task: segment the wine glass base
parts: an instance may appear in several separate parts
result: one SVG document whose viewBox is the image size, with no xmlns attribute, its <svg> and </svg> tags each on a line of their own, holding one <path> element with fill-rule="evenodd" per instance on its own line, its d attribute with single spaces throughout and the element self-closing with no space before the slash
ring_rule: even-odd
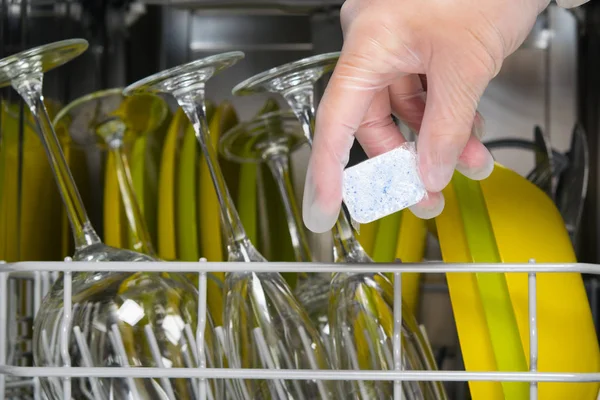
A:
<svg viewBox="0 0 600 400">
<path fill-rule="evenodd" d="M 341 52 L 334 52 L 317 55 L 279 66 L 263 72 L 247 79 L 234 87 L 232 93 L 237 96 L 254 94 L 262 92 L 282 92 L 299 86 L 303 84 L 309 83 L 313 84 L 325 74 L 333 70 Z"/>
<path fill-rule="evenodd" d="M 240 124 L 225 133 L 219 143 L 219 150 L 228 160 L 240 163 L 259 163 L 279 154 L 289 154 L 307 142 L 302 129 L 295 115 L 290 111 L 269 113 L 259 117 L 247 123 Z"/>
<path fill-rule="evenodd" d="M 36 73 L 44 73 L 62 65 L 82 54 L 88 47 L 88 42 L 83 39 L 71 39 L 69 40 L 59 41 L 33 48 L 7 57 L 0 60 L 0 88 L 10 85 L 12 81 L 22 76 L 24 77 Z"/>
<path fill-rule="evenodd" d="M 139 136 L 152 131 L 159 127 L 164 121 L 168 114 L 168 105 L 161 97 L 148 93 L 131 97 L 123 97 L 123 88 L 113 88 L 88 94 L 75 100 L 63 108 L 54 119 L 53 124 L 59 136 L 68 136 L 75 144 L 83 147 L 94 146 L 100 149 L 107 149 L 106 141 L 98 132 L 98 128 L 103 124 L 115 118 L 122 120 L 128 128 L 125 134 L 124 142 L 130 142 Z"/>
<path fill-rule="evenodd" d="M 137 93 L 149 92 L 154 93 L 171 93 L 178 90 L 188 88 L 194 88 L 210 79 L 216 73 L 232 66 L 245 57 L 243 52 L 233 52 L 223 53 L 197 60 L 162 71 L 138 81 L 130 85 L 124 89 L 123 94 L 127 96 Z"/>
</svg>

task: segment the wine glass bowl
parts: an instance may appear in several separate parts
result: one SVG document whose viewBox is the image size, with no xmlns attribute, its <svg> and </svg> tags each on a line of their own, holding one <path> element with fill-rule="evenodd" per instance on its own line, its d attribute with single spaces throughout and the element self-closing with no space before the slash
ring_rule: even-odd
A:
<svg viewBox="0 0 600 400">
<path fill-rule="evenodd" d="M 177 91 L 188 91 L 196 89 L 199 87 L 203 88 L 205 83 L 215 74 L 233 66 L 239 61 L 244 58 L 244 53 L 240 52 L 228 52 L 204 58 L 171 68 L 138 81 L 124 89 L 123 94 L 129 96 L 135 93 L 174 93 Z"/>
<path fill-rule="evenodd" d="M 194 287 L 179 277 L 166 273 L 135 273 L 121 272 L 97 273 L 77 273 L 73 275 L 72 316 L 68 329 L 69 339 L 69 361 L 71 366 L 90 367 L 199 367 L 196 338 L 197 322 L 197 292 Z M 196 399 L 198 383 L 192 379 L 79 378 L 72 380 L 72 399 L 92 398 L 97 399 L 144 399 L 163 398 L 174 400 L 181 398 Z M 36 365 L 58 367 L 64 365 L 60 350 L 62 320 L 65 316 L 63 305 L 63 282 L 60 278 L 53 287 L 52 296 L 45 299 L 38 313 L 34 328 L 34 356 Z M 206 364 L 210 367 L 221 367 L 220 351 L 214 336 L 211 317 L 207 314 L 207 325 L 205 334 Z M 41 379 L 42 386 L 49 399 L 63 399 L 63 390 L 59 380 L 51 378 Z M 151 261 L 150 256 L 141 259 L 132 252 L 124 252 L 132 256 L 130 260 L 124 260 L 124 253 L 118 250 L 117 260 L 122 261 Z M 221 381 L 210 380 L 211 393 L 223 393 Z M 110 261 L 111 249 L 104 247 L 105 259 L 94 261 Z"/>
<path fill-rule="evenodd" d="M 305 144 L 306 142 L 302 129 L 293 113 L 289 111 L 283 112 L 274 112 L 262 115 L 247 123 L 240 124 L 226 132 L 219 141 L 219 151 L 227 159 L 240 163 L 260 163 L 280 154 L 289 155 Z"/>
<path fill-rule="evenodd" d="M 82 147 L 93 146 L 100 149 L 107 149 L 106 139 L 110 139 L 107 134 L 115 133 L 114 123 L 112 129 L 106 129 L 109 122 L 119 120 L 125 125 L 122 140 L 124 145 L 128 144 L 137 138 L 156 130 L 166 119 L 169 113 L 168 106 L 161 97 L 147 93 L 129 97 L 123 95 L 123 88 L 113 88 L 92 93 L 79 98 L 69 104 L 58 113 L 53 122 L 54 128 L 59 137 L 68 135 L 76 145 Z M 104 127 L 103 132 L 99 132 L 101 127 Z"/>
<path fill-rule="evenodd" d="M 83 39 L 70 39 L 52 43 L 26 50 L 4 58 L 0 62 L 0 88 L 10 85 L 14 80 L 27 75 L 45 73 L 68 62 L 77 57 L 87 50 L 88 46 L 88 42 Z"/>
<path fill-rule="evenodd" d="M 263 92 L 282 93 L 295 89 L 302 85 L 310 84 L 311 86 L 324 75 L 332 71 L 336 64 L 341 52 L 334 52 L 315 56 L 293 62 L 277 67 L 268 70 L 253 76 L 235 86 L 231 92 L 237 96 L 255 94 Z"/>
<path fill-rule="evenodd" d="M 394 324 L 393 319 L 393 286 L 387 278 L 381 273 L 365 274 L 351 274 L 337 273 L 331 283 L 330 309 L 329 316 L 332 327 L 333 358 L 335 367 L 342 370 L 394 370 L 393 347 Z M 402 303 L 402 323 L 401 328 L 403 370 L 428 370 L 435 369 L 435 360 L 427 347 L 427 343 L 413 315 L 406 306 Z M 394 393 L 393 381 L 341 381 L 339 391 L 349 394 L 347 398 L 356 400 L 385 399 L 392 398 Z M 444 390 L 439 382 L 411 382 L 407 381 L 402 384 L 403 399 L 413 400 L 443 399 Z"/>
</svg>

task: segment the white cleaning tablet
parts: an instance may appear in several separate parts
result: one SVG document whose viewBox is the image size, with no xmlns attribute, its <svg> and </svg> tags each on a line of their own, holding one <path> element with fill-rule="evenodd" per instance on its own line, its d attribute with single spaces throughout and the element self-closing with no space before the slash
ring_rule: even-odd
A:
<svg viewBox="0 0 600 400">
<path fill-rule="evenodd" d="M 343 186 L 343 199 L 353 220 L 362 224 L 371 222 L 416 204 L 426 196 L 427 192 L 419 176 L 417 167 L 415 146 L 413 142 L 408 142 L 395 149 L 349 168 L 344 171 Z"/>
</svg>

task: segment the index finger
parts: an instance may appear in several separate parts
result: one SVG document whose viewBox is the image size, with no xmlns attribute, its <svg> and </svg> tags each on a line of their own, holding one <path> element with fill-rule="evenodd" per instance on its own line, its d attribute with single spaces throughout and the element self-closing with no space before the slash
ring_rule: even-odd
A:
<svg viewBox="0 0 600 400">
<path fill-rule="evenodd" d="M 342 183 L 343 171 L 348 161 L 355 134 L 364 118 L 376 94 L 387 86 L 380 73 L 371 67 L 358 46 L 351 44 L 353 40 L 349 39 L 343 49 L 335 69 L 323 96 L 318 111 L 315 126 L 315 134 L 311 156 L 308 168 L 303 201 L 303 216 L 305 224 L 311 231 L 319 233 L 327 231 L 333 227 L 338 216 L 342 200 Z"/>
</svg>

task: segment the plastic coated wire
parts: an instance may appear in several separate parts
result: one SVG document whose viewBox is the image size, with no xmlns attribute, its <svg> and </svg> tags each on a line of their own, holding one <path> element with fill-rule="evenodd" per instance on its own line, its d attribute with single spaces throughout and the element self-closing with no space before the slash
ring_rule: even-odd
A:
<svg viewBox="0 0 600 400">
<path fill-rule="evenodd" d="M 532 259 L 530 263 L 512 264 L 459 264 L 437 263 L 394 264 L 390 263 L 372 264 L 284 263 L 202 262 L 198 263 L 170 262 L 129 263 L 125 262 L 98 263 L 94 262 L 24 262 L 0 265 L 0 400 L 5 398 L 7 376 L 29 378 L 39 394 L 38 377 L 54 377 L 62 379 L 64 400 L 70 400 L 71 378 L 84 377 L 109 378 L 119 377 L 136 378 L 194 378 L 199 380 L 200 399 L 206 400 L 206 379 L 252 379 L 343 380 L 394 381 L 394 400 L 402 400 L 401 381 L 517 381 L 530 383 L 530 400 L 538 400 L 538 382 L 600 382 L 600 373 L 537 373 L 538 347 L 537 316 L 537 273 L 573 272 L 600 275 L 600 265 L 577 263 L 536 264 Z M 72 310 L 72 273 L 79 271 L 161 272 L 167 270 L 175 272 L 199 273 L 199 292 L 198 321 L 206 321 L 206 273 L 211 272 L 345 272 L 358 273 L 381 272 L 394 274 L 394 296 L 393 371 L 290 370 L 207 368 L 205 363 L 200 363 L 198 368 L 89 368 L 69 366 L 68 331 L 64 336 L 60 349 L 64 367 L 22 367 L 6 365 L 7 299 L 7 283 L 9 278 L 34 280 L 34 292 L 40 291 L 44 282 L 41 272 L 63 271 L 64 289 L 64 315 L 67 322 Z M 433 273 L 463 272 L 468 273 L 481 272 L 528 273 L 528 298 L 530 353 L 530 372 L 476 372 L 454 371 L 402 371 L 401 324 L 402 320 L 401 303 L 401 274 L 410 272 Z M 201 361 L 204 356 L 204 337 L 199 333 L 197 355 Z M 37 297 L 35 303 L 39 304 Z"/>
</svg>

